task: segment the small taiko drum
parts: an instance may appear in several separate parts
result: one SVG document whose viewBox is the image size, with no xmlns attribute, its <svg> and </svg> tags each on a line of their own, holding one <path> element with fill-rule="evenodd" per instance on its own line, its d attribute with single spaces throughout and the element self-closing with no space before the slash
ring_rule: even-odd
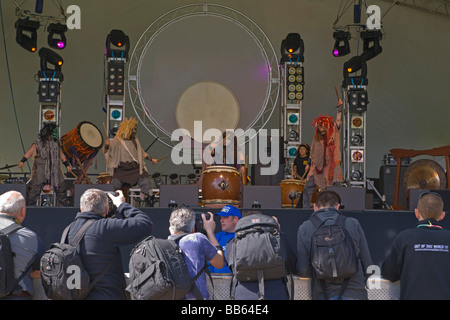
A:
<svg viewBox="0 0 450 320">
<path fill-rule="evenodd" d="M 109 172 L 101 172 L 97 177 L 97 184 L 110 184 L 112 180 L 113 177 L 112 176 Z"/>
<path fill-rule="evenodd" d="M 85 121 L 78 124 L 77 127 L 72 130 L 61 137 L 61 146 L 64 153 L 68 159 L 72 160 L 75 154 L 79 158 L 81 162 L 85 161 L 95 154 L 100 149 L 103 144 L 103 138 L 101 133 L 99 129 L 93 124 L 89 122 Z"/>
<path fill-rule="evenodd" d="M 241 180 L 240 174 L 236 168 L 228 166 L 209 166 L 203 171 L 202 192 L 202 200 L 205 205 L 238 205 L 239 203 L 240 186 Z"/>
<path fill-rule="evenodd" d="M 284 208 L 289 207 L 293 207 L 295 208 L 299 200 L 300 196 L 303 191 L 305 185 L 305 181 L 303 180 L 291 179 L 284 179 L 286 180 L 282 180 L 280 184 L 282 192 L 282 207 Z"/>
</svg>

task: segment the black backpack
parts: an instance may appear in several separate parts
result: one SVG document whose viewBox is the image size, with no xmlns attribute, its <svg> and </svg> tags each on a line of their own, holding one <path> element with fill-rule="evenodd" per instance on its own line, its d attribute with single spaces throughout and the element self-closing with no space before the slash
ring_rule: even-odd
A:
<svg viewBox="0 0 450 320">
<path fill-rule="evenodd" d="M 91 218 L 84 223 L 74 236 L 70 243 L 65 243 L 70 228 L 72 224 L 67 227 L 63 232 L 60 243 L 55 243 L 51 244 L 49 249 L 45 251 L 40 261 L 40 269 L 42 286 L 47 297 L 54 300 L 83 300 L 90 292 L 99 279 L 105 274 L 111 263 L 105 267 L 101 274 L 96 277 L 92 282 L 83 262 L 78 249 L 80 242 L 88 230 L 96 220 Z M 72 275 L 79 272 L 79 283 L 75 282 Z"/>
<path fill-rule="evenodd" d="M 316 229 L 311 239 L 311 263 L 313 270 L 314 277 L 320 280 L 323 293 L 327 299 L 327 293 L 325 289 L 325 281 L 342 282 L 341 290 L 339 296 L 340 299 L 347 286 L 349 280 L 358 270 L 358 259 L 353 241 L 346 229 L 344 227 L 346 216 L 339 214 L 336 220 L 328 219 L 322 221 L 315 213 L 310 219 Z M 330 220 L 334 221 L 331 225 L 325 223 Z"/>
<path fill-rule="evenodd" d="M 0 298 L 6 297 L 13 292 L 16 286 L 28 272 L 31 266 L 25 271 L 22 274 L 18 279 L 15 278 L 14 273 L 14 259 L 13 261 L 14 254 L 11 248 L 11 244 L 8 236 L 23 227 L 15 223 L 1 230 L 0 231 Z"/>
<path fill-rule="evenodd" d="M 205 261 L 205 266 L 193 279 L 189 274 L 185 260 L 185 255 L 178 245 L 178 241 L 188 234 L 182 234 L 169 239 L 158 239 L 152 236 L 149 237 L 140 242 L 132 251 L 130 255 L 129 270 L 129 278 L 130 282 L 126 289 L 133 300 L 180 300 L 185 298 L 186 294 L 192 290 L 197 300 L 203 300 L 203 298 L 195 283 L 195 282 L 204 270 L 208 271 Z"/>
<path fill-rule="evenodd" d="M 236 285 L 236 280 L 243 282 L 258 282 L 259 286 L 258 299 L 264 299 L 264 280 L 268 280 L 283 279 L 287 282 L 287 270 L 286 266 L 287 258 L 287 250 L 280 232 L 278 223 L 272 217 L 262 214 L 253 214 L 240 219 L 236 225 L 235 232 L 235 237 L 231 245 L 228 261 L 233 274 L 233 280 L 231 296 L 234 297 L 234 289 Z"/>
</svg>

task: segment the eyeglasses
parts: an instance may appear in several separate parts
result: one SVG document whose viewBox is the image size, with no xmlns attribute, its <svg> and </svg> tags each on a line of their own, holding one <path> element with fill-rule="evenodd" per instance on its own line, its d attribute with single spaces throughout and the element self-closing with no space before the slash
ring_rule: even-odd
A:
<svg viewBox="0 0 450 320">
<path fill-rule="evenodd" d="M 419 200 L 424 196 L 430 194 L 434 195 L 438 197 L 442 200 L 442 196 L 438 193 L 430 191 L 426 191 L 428 192 L 424 192 L 420 194 L 419 199 Z"/>
</svg>

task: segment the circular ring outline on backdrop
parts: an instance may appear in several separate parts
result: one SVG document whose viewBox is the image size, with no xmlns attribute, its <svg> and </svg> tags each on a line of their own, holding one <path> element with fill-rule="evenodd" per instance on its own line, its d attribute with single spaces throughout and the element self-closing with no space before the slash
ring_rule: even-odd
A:
<svg viewBox="0 0 450 320">
<path fill-rule="evenodd" d="M 163 29 L 180 20 L 189 17 L 200 15 L 208 15 L 223 18 L 236 24 L 250 34 L 260 48 L 266 62 L 269 73 L 268 86 L 266 92 L 266 96 L 262 107 L 258 115 L 243 133 L 244 135 L 248 135 L 248 131 L 252 129 L 257 133 L 265 126 L 271 117 L 277 105 L 279 94 L 280 78 L 277 55 L 270 41 L 266 35 L 256 23 L 246 16 L 238 11 L 225 6 L 205 3 L 206 4 L 192 4 L 179 7 L 166 13 L 161 16 L 146 29 L 139 39 L 134 48 L 130 59 L 130 63 L 128 69 L 128 90 L 131 102 L 135 112 L 139 120 L 147 130 L 151 134 L 161 142 L 172 149 L 180 143 L 171 139 L 171 134 L 163 128 L 149 115 L 142 97 L 139 84 L 142 60 L 145 52 L 155 38 Z M 254 137 L 249 135 L 249 140 Z"/>
</svg>

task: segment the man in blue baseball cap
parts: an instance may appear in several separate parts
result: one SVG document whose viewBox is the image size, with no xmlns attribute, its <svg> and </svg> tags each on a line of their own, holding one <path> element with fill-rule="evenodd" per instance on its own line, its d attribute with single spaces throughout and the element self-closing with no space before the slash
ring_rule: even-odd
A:
<svg viewBox="0 0 450 320">
<path fill-rule="evenodd" d="M 241 214 L 238 208 L 230 205 L 225 205 L 221 211 L 215 214 L 220 216 L 221 229 L 223 230 L 215 234 L 215 236 L 219 243 L 222 248 L 223 252 L 225 252 L 226 243 L 231 239 L 235 237 L 235 232 L 234 234 L 235 228 L 237 223 L 241 217 Z M 230 269 L 229 269 L 227 263 L 223 268 L 219 269 L 212 267 L 214 266 L 209 266 L 210 273 L 231 273 Z"/>
</svg>

